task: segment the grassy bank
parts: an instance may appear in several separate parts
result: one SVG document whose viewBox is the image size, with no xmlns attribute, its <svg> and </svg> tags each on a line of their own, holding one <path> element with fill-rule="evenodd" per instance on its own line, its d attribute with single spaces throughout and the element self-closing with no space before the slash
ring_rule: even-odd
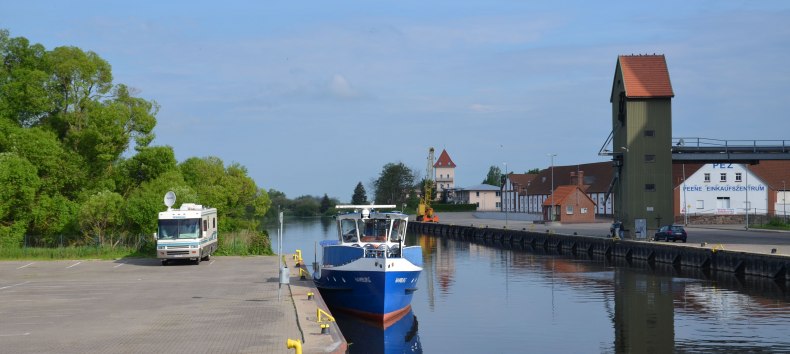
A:
<svg viewBox="0 0 790 354">
<path fill-rule="evenodd" d="M 105 259 L 103 260 L 126 258 L 152 258 L 156 257 L 153 240 L 138 247 L 80 246 L 54 247 L 26 247 L 10 248 L 6 247 L 0 248 L 0 260 L 48 260 L 71 259 Z M 244 231 L 219 234 L 219 246 L 215 255 L 228 256 L 272 255 L 271 244 L 267 233 Z"/>
</svg>

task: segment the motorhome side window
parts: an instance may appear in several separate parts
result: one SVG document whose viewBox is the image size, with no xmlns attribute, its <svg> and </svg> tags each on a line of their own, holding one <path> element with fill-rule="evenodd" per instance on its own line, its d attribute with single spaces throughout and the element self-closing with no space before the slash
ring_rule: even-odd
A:
<svg viewBox="0 0 790 354">
<path fill-rule="evenodd" d="M 208 229 L 208 220 L 204 220 L 203 223 L 203 231 L 207 231 Z"/>
</svg>

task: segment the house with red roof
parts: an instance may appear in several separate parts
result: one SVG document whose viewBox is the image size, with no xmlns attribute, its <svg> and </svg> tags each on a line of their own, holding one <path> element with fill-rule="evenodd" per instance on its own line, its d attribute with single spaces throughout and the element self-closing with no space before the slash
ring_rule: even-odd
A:
<svg viewBox="0 0 790 354">
<path fill-rule="evenodd" d="M 564 223 L 590 223 L 595 221 L 595 207 L 596 203 L 587 195 L 583 189 L 583 179 L 579 179 L 576 185 L 562 185 L 556 188 L 549 198 L 544 201 L 543 206 L 543 221 L 556 221 Z"/>
<path fill-rule="evenodd" d="M 445 198 L 450 201 L 454 200 L 454 195 L 451 195 L 455 187 L 455 183 L 454 178 L 456 165 L 450 157 L 446 150 L 444 148 L 434 164 L 434 170 L 435 176 L 433 176 L 436 183 L 436 198 L 443 199 Z"/>
</svg>

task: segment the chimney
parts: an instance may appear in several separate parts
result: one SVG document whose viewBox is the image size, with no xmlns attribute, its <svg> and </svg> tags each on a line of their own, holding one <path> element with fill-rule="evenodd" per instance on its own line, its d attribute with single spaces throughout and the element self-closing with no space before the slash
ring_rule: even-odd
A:
<svg viewBox="0 0 790 354">
<path fill-rule="evenodd" d="M 574 171 L 570 172 L 570 185 L 579 185 L 578 180 L 576 172 L 572 172 Z"/>
<path fill-rule="evenodd" d="M 577 178 L 577 186 L 582 187 L 583 187 L 584 183 L 584 172 L 582 171 L 578 171 Z"/>
</svg>

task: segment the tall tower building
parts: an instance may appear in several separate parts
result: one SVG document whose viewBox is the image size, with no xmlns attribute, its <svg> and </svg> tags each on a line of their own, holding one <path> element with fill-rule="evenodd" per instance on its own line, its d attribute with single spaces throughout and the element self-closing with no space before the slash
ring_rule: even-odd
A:
<svg viewBox="0 0 790 354">
<path fill-rule="evenodd" d="M 610 99 L 612 105 L 613 153 L 615 173 L 614 188 L 614 206 L 615 218 L 621 220 L 629 237 L 648 237 L 648 228 L 653 230 L 664 224 L 673 223 L 673 198 L 671 140 L 672 128 L 671 100 L 674 96 L 664 55 L 625 55 L 618 57 Z"/>
<path fill-rule="evenodd" d="M 447 200 L 452 200 L 454 196 L 452 194 L 451 190 L 455 188 L 454 177 L 456 164 L 452 160 L 444 148 L 439 157 L 434 165 L 435 176 L 433 176 L 436 183 L 436 195 L 440 200 L 446 193 L 450 192 L 447 196 Z"/>
</svg>

